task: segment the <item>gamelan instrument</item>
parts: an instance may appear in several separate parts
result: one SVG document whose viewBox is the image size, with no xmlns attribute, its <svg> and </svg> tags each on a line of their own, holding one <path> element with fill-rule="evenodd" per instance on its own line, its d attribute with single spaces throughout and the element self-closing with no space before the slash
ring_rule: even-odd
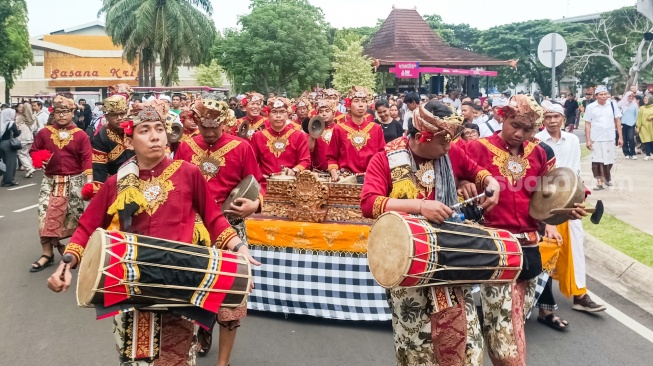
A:
<svg viewBox="0 0 653 366">
<path fill-rule="evenodd" d="M 523 265 L 523 255 L 518 240 L 507 231 L 460 223 L 446 222 L 442 224 L 435 224 L 420 216 L 413 216 L 403 213 L 389 212 L 380 216 L 373 225 L 369 236 L 367 253 L 370 271 L 379 284 L 384 288 L 405 287 L 418 287 L 457 284 L 508 283 L 517 280 Z"/>
<path fill-rule="evenodd" d="M 305 118 L 302 122 L 302 130 L 313 138 L 316 139 L 321 136 L 325 129 L 325 123 L 323 118 L 317 115 L 309 119 Z"/>
<path fill-rule="evenodd" d="M 150 308 L 188 307 L 193 305 L 215 313 L 222 307 L 241 307 L 247 300 L 252 279 L 249 263 L 242 255 L 210 247 L 189 244 L 117 231 L 108 231 L 98 228 L 90 238 L 80 265 L 77 286 L 77 300 L 80 307 L 127 305 L 131 304 L 146 305 Z"/>
<path fill-rule="evenodd" d="M 531 217 L 550 225 L 559 225 L 569 220 L 569 215 L 574 209 L 576 204 L 582 204 L 585 200 L 586 192 L 582 180 L 572 169 L 565 167 L 558 167 L 548 172 L 538 181 L 530 201 L 529 208 L 529 213 Z M 597 225 L 603 213 L 603 203 L 597 203 L 596 209 L 585 209 L 586 212 L 593 213 L 591 221 Z"/>
<path fill-rule="evenodd" d="M 231 205 L 236 199 L 241 198 L 245 198 L 253 201 L 257 199 L 260 193 L 260 186 L 259 184 L 253 175 L 248 175 L 231 191 L 229 195 L 224 202 L 221 208 L 223 212 L 231 209 Z"/>
<path fill-rule="evenodd" d="M 249 137 L 249 122 L 245 120 L 243 120 L 243 121 L 238 127 L 237 132 L 237 136 L 242 138 L 247 139 L 251 137 L 250 135 Z"/>
</svg>

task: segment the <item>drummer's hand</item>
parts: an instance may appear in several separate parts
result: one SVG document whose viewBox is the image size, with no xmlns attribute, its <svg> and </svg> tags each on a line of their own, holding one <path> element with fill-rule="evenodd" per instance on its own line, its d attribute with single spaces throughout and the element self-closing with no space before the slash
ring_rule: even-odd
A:
<svg viewBox="0 0 653 366">
<path fill-rule="evenodd" d="M 331 177 L 331 179 L 333 182 L 337 182 L 339 179 L 339 175 L 337 170 L 335 169 L 331 169 L 330 173 Z"/>
<path fill-rule="evenodd" d="M 420 214 L 430 221 L 440 224 L 444 222 L 447 218 L 451 217 L 453 213 L 452 209 L 442 203 L 438 201 L 430 200 L 424 200 L 420 202 Z"/>
<path fill-rule="evenodd" d="M 66 270 L 64 276 L 63 275 L 64 280 L 61 279 L 65 264 L 62 261 L 56 271 L 49 277 L 48 282 L 48 288 L 53 291 L 58 293 L 62 291 L 66 291 L 70 287 L 72 279 L 72 274 L 70 268 L 76 264 L 76 260 L 74 257 L 73 260 L 70 264 L 66 266 Z"/>
<path fill-rule="evenodd" d="M 588 214 L 585 210 L 585 205 L 583 204 L 576 203 L 575 206 L 574 211 L 572 211 L 569 215 L 569 219 L 572 220 L 578 220 L 583 218 L 584 217 L 588 216 Z"/>
<path fill-rule="evenodd" d="M 563 242 L 562 241 L 562 237 L 558 231 L 556 226 L 552 225 L 546 225 L 545 230 L 545 237 L 549 239 L 550 240 L 554 240 L 559 243 Z"/>
<path fill-rule="evenodd" d="M 225 213 L 235 216 L 239 218 L 243 218 L 247 217 L 256 212 L 260 204 L 259 198 L 253 201 L 246 198 L 238 198 L 230 204 L 231 210 L 225 210 Z"/>
<path fill-rule="evenodd" d="M 248 247 L 244 245 L 245 246 L 241 246 L 237 252 L 238 253 L 242 254 L 250 263 L 256 266 L 260 266 L 262 264 L 261 263 L 254 259 L 251 255 Z"/>
<path fill-rule="evenodd" d="M 492 190 L 493 192 L 492 198 L 485 196 L 480 199 L 480 203 L 482 208 L 486 211 L 490 211 L 497 205 L 499 201 L 500 191 L 500 186 L 498 182 L 495 178 L 489 176 L 485 178 L 485 190 Z"/>
<path fill-rule="evenodd" d="M 475 184 L 465 180 L 461 180 L 458 185 L 457 192 L 458 196 L 461 196 L 466 200 L 470 198 L 474 197 L 478 195 Z"/>
</svg>

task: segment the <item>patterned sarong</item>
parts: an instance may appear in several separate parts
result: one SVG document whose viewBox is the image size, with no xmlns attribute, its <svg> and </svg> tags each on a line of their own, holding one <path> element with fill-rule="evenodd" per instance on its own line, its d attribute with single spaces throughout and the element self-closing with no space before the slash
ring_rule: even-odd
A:
<svg viewBox="0 0 653 366">
<path fill-rule="evenodd" d="M 84 203 L 81 195 L 81 191 L 85 182 L 83 174 L 72 176 L 55 176 L 51 177 L 45 176 L 43 178 L 39 195 L 38 207 L 39 227 L 39 236 L 46 237 L 66 238 L 71 236 L 78 226 L 78 222 L 84 210 Z"/>
<path fill-rule="evenodd" d="M 240 326 L 240 320 L 246 316 L 247 312 L 247 303 L 242 306 L 235 308 L 228 308 L 222 307 L 220 308 L 217 316 L 217 320 L 219 324 L 232 330 Z M 229 220 L 230 223 L 243 243 L 248 244 L 246 230 L 245 221 L 241 219 L 236 220 Z"/>
<path fill-rule="evenodd" d="M 113 331 L 120 360 L 120 366 L 194 366 L 196 362 L 196 346 L 194 332 L 194 326 L 191 322 L 174 315 L 165 313 L 133 311 L 114 316 Z"/>
</svg>

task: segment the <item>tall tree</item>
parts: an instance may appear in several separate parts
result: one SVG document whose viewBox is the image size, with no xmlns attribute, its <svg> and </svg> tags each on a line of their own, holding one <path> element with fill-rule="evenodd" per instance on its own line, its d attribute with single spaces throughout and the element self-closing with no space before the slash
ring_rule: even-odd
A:
<svg viewBox="0 0 653 366">
<path fill-rule="evenodd" d="M 376 83 L 372 68 L 372 59 L 363 55 L 364 48 L 360 37 L 354 37 L 349 33 L 343 33 L 342 39 L 337 35 L 333 46 L 334 52 L 334 60 L 332 64 L 334 72 L 333 75 L 333 86 L 341 93 L 345 93 L 354 85 L 363 86 L 373 91 Z"/>
<path fill-rule="evenodd" d="M 216 41 L 212 55 L 223 68 L 236 91 L 241 92 L 254 89 L 266 93 L 272 91 L 279 93 L 285 91 L 295 94 L 318 84 L 324 83 L 328 76 L 330 51 L 327 36 L 328 27 L 324 20 L 322 11 L 305 0 L 252 0 L 251 13 L 240 17 L 241 30 L 232 29 L 225 31 L 224 36 Z"/>
<path fill-rule="evenodd" d="M 23 0 L 0 0 L 0 45 L 2 45 L 2 51 L 0 51 L 0 75 L 5 79 L 5 102 L 9 102 L 9 97 L 10 91 L 13 87 L 16 79 L 22 71 L 33 59 L 33 55 L 29 41 L 29 35 L 27 27 L 28 16 L 26 2 Z"/>
<path fill-rule="evenodd" d="M 223 83 L 223 71 L 221 67 L 217 64 L 216 60 L 211 60 L 210 64 L 206 65 L 202 64 L 197 67 L 195 77 L 197 81 L 198 85 L 214 87 L 221 87 Z"/>
<path fill-rule="evenodd" d="M 447 45 L 448 45 L 473 51 L 478 51 L 478 38 L 480 37 L 481 31 L 466 24 L 445 24 L 440 15 L 434 14 L 432 15 L 424 15 L 423 17 L 432 30 L 433 29 Z"/>
<path fill-rule="evenodd" d="M 602 14 L 600 18 L 591 25 L 581 39 L 578 48 L 574 49 L 572 56 L 580 70 L 583 71 L 592 66 L 593 61 L 601 60 L 607 61 L 612 72 L 618 74 L 621 78 L 626 90 L 632 85 L 638 82 L 641 75 L 647 72 L 646 76 L 651 76 L 650 66 L 653 61 L 653 42 L 646 41 L 642 35 L 646 32 L 653 32 L 653 23 L 631 6 Z"/>
<path fill-rule="evenodd" d="M 122 45 L 126 59 L 131 62 L 140 57 L 141 74 L 146 75 L 140 79 L 153 87 L 152 81 L 146 82 L 147 76 L 153 76 L 157 58 L 159 59 L 161 68 L 161 83 L 166 86 L 178 82 L 178 68 L 183 64 L 197 65 L 208 61 L 207 56 L 216 36 L 215 25 L 210 17 L 212 13 L 212 6 L 210 0 L 104 0 L 99 14 L 106 13 L 107 32 L 112 38 L 115 44 Z"/>
<path fill-rule="evenodd" d="M 536 20 L 532 21 L 512 23 L 491 28 L 482 32 L 478 41 L 478 51 L 485 54 L 504 60 L 519 59 L 516 69 L 505 67 L 494 68 L 498 71 L 498 77 L 493 80 L 500 89 L 510 87 L 525 81 L 538 83 L 544 95 L 551 95 L 551 76 L 550 69 L 543 66 L 539 61 L 537 55 L 537 48 L 540 41 L 546 34 L 553 32 L 560 33 L 566 40 L 570 49 L 576 44 L 578 37 L 584 30 L 584 24 L 564 23 L 554 23 L 549 20 Z M 563 75 L 563 70 L 562 67 L 556 69 L 558 74 Z"/>
</svg>

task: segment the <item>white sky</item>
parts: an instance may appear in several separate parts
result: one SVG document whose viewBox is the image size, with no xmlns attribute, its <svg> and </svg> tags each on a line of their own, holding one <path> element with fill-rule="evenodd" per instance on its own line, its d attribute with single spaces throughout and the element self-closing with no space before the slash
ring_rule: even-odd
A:
<svg viewBox="0 0 653 366">
<path fill-rule="evenodd" d="M 385 19 L 395 5 L 401 8 L 411 8 L 415 6 L 421 14 L 438 14 L 449 24 L 467 23 L 482 30 L 494 26 L 513 22 L 547 18 L 552 19 L 597 13 L 636 4 L 636 0 L 550 0 L 544 1 L 522 0 L 432 0 L 308 0 L 313 4 L 320 7 L 324 11 L 326 20 L 333 26 L 340 28 L 345 27 L 372 26 L 376 24 L 377 19 Z M 39 35 L 97 20 L 97 13 L 101 5 L 101 0 L 27 0 L 30 19 L 29 24 L 30 36 Z M 237 27 L 237 16 L 248 13 L 249 0 L 212 0 L 214 11 L 213 18 L 218 29 Z"/>
</svg>

